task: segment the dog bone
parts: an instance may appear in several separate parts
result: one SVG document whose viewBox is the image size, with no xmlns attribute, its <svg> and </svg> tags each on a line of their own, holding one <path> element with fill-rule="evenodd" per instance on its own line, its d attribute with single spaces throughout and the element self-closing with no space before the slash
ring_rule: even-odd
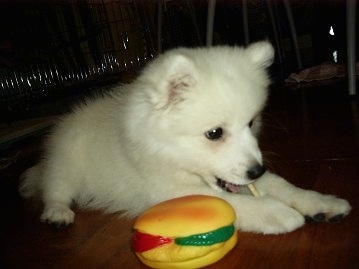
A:
<svg viewBox="0 0 359 269">
<path fill-rule="evenodd" d="M 255 187 L 253 183 L 249 183 L 247 186 L 250 191 L 254 197 L 260 197 L 260 194 L 256 187 Z"/>
</svg>

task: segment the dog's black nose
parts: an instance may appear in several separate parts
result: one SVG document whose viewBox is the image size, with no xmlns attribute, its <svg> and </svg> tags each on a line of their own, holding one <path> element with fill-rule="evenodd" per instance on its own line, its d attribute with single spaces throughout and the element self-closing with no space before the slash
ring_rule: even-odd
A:
<svg viewBox="0 0 359 269">
<path fill-rule="evenodd" d="M 252 167 L 247 171 L 247 176 L 248 178 L 253 180 L 258 178 L 264 174 L 266 170 L 265 166 L 261 165 L 257 165 Z"/>
</svg>

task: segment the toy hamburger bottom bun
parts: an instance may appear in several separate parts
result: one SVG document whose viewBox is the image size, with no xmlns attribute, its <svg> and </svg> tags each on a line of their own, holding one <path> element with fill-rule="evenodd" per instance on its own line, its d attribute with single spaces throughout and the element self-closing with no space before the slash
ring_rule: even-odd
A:
<svg viewBox="0 0 359 269">
<path fill-rule="evenodd" d="M 237 232 L 233 225 L 236 216 L 233 208 L 224 200 L 213 196 L 197 195 L 192 195 L 173 199 L 160 203 L 150 208 L 137 218 L 134 225 L 134 234 L 132 238 L 132 245 L 136 254 L 143 263 L 153 268 L 199 268 L 213 263 L 219 260 L 229 252 L 237 244 Z"/>
</svg>

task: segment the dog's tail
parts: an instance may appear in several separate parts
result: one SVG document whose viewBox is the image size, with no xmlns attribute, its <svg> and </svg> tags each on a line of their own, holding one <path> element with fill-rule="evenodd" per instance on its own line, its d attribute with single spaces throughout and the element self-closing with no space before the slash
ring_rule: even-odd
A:
<svg viewBox="0 0 359 269">
<path fill-rule="evenodd" d="M 20 195 L 24 198 L 37 197 L 41 194 L 43 174 L 43 171 L 41 163 L 38 164 L 28 169 L 22 174 L 20 178 L 19 191 Z"/>
</svg>

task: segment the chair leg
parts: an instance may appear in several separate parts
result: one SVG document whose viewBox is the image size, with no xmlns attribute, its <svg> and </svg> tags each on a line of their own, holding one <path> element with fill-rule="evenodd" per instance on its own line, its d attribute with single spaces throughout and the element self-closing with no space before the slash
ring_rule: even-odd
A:
<svg viewBox="0 0 359 269">
<path fill-rule="evenodd" d="M 348 81 L 349 95 L 355 95 L 356 93 L 356 53 L 355 49 L 356 37 L 355 38 L 356 30 L 356 5 L 355 0 L 347 0 L 346 6 L 347 8 L 347 44 L 347 69 Z"/>
<path fill-rule="evenodd" d="M 300 70 L 303 68 L 302 65 L 301 56 L 300 54 L 298 41 L 297 34 L 291 8 L 288 0 L 283 0 L 283 2 L 288 19 L 289 25 L 289 26 L 291 30 L 292 39 L 296 57 L 298 66 L 299 71 Z M 347 0 L 349 1 L 351 0 Z"/>
<path fill-rule="evenodd" d="M 213 29 L 215 13 L 216 5 L 216 0 L 210 0 L 208 1 L 207 20 L 206 39 L 206 46 L 208 47 L 212 46 L 213 42 Z"/>
</svg>

